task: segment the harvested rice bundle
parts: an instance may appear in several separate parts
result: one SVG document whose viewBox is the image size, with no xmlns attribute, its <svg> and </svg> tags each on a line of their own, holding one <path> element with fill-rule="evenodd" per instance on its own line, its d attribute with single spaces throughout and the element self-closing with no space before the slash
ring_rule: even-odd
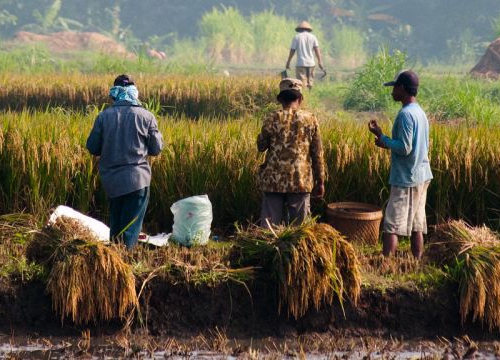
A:
<svg viewBox="0 0 500 360">
<path fill-rule="evenodd" d="M 490 331 L 495 328 L 500 330 L 500 242 L 497 236 L 487 227 L 472 228 L 463 221 L 452 221 L 436 226 L 436 230 L 430 239 L 429 253 L 433 253 L 431 258 L 442 259 L 436 263 L 450 266 L 452 276 L 458 283 L 459 287 L 460 307 L 460 312 L 462 324 L 470 314 L 473 321 L 478 320 L 487 325 Z"/>
<path fill-rule="evenodd" d="M 276 231 L 255 227 L 237 233 L 235 248 L 239 264 L 261 267 L 276 283 L 278 296 L 278 308 L 280 312 L 285 306 L 288 316 L 292 315 L 296 319 L 304 315 L 312 305 L 318 310 L 322 303 L 331 304 L 336 298 L 342 303 L 346 294 L 356 303 L 360 290 L 360 279 L 359 264 L 353 248 L 337 231 L 327 224 L 318 224 L 312 220 L 295 227 L 291 226 L 280 228 Z"/>
<path fill-rule="evenodd" d="M 35 238 L 36 248 L 43 255 L 37 259 L 49 265 L 50 271 L 46 288 L 51 295 L 54 309 L 61 315 L 61 320 L 69 316 L 76 324 L 80 324 L 125 317 L 128 309 L 138 304 L 135 286 L 135 278 L 129 265 L 123 261 L 119 253 L 113 247 L 109 247 L 98 241 L 88 230 L 73 219 L 62 217 L 51 228 L 45 229 Z M 47 254 L 52 254 L 47 258 L 43 259 Z"/>
</svg>

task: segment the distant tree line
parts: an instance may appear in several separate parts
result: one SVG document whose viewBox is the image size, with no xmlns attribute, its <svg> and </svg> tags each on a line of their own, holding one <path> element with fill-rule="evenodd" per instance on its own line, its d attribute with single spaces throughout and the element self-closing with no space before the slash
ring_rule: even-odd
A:
<svg viewBox="0 0 500 360">
<path fill-rule="evenodd" d="M 222 12 L 229 8 L 234 9 L 250 24 L 258 13 L 271 13 L 288 21 L 290 39 L 293 34 L 293 24 L 303 19 L 316 23 L 324 32 L 326 41 L 333 43 L 335 29 L 341 29 L 352 34 L 344 36 L 362 36 L 365 49 L 372 53 L 385 44 L 404 51 L 423 62 L 440 60 L 467 61 L 481 53 L 487 44 L 500 34 L 500 1 L 496 0 L 343 0 L 203 0 L 145 0 L 141 1 L 123 0 L 87 0 L 83 2 L 75 0 L 0 0 L 0 37 L 7 40 L 20 30 L 28 30 L 36 32 L 50 32 L 63 30 L 96 31 L 109 35 L 131 47 L 137 47 L 145 43 L 158 47 L 179 46 L 179 42 L 187 39 L 194 41 L 207 35 L 207 20 L 202 21 L 203 17 L 215 10 Z M 243 39 L 250 48 L 253 41 Z M 279 34 L 279 41 L 289 42 Z M 255 26 L 245 31 L 257 31 Z M 231 56 L 238 57 L 236 49 Z M 357 29 L 357 34 L 353 35 L 352 29 Z M 266 36 L 273 37 L 272 31 Z"/>
</svg>

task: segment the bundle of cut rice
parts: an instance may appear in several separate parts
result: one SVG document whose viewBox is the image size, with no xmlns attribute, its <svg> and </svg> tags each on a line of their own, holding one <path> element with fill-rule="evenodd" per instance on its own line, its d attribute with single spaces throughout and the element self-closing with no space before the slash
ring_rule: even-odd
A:
<svg viewBox="0 0 500 360">
<path fill-rule="evenodd" d="M 473 228 L 462 221 L 452 221 L 436 226 L 435 232 L 430 236 L 429 243 L 428 256 L 436 263 L 447 266 L 453 279 L 459 283 L 460 311 L 462 323 L 471 315 L 473 321 L 478 320 L 487 325 L 490 330 L 500 329 L 500 239 L 486 226 Z"/>
<path fill-rule="evenodd" d="M 30 258 L 47 265 L 50 270 L 47 286 L 47 291 L 51 294 L 54 308 L 61 316 L 61 320 L 69 316 L 76 324 L 80 324 L 116 318 L 125 318 L 129 309 L 138 303 L 135 286 L 135 278 L 129 265 L 125 263 L 116 248 L 112 246 L 107 246 L 97 240 L 91 232 L 76 221 L 70 218 L 60 217 L 54 225 L 41 231 L 35 238 L 27 252 Z"/>
<path fill-rule="evenodd" d="M 318 310 L 322 303 L 331 304 L 336 299 L 343 303 L 344 295 L 349 296 L 356 304 L 360 291 L 360 273 L 358 260 L 352 247 L 337 231 L 327 224 L 317 224 L 313 219 L 298 226 L 280 227 L 276 231 L 263 228 L 253 227 L 244 231 L 239 229 L 236 238 L 235 251 L 239 264 L 260 267 L 276 284 L 278 295 L 278 311 L 286 307 L 287 314 L 297 318 L 303 316 L 312 305 Z"/>
</svg>

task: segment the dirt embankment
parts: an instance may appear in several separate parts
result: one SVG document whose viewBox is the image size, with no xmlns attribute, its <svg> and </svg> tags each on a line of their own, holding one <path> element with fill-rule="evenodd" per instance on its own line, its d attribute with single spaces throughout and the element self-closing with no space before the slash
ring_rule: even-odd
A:
<svg viewBox="0 0 500 360">
<path fill-rule="evenodd" d="M 477 325 L 468 324 L 461 326 L 454 289 L 443 289 L 423 294 L 415 290 L 404 288 L 385 290 L 364 288 L 357 308 L 348 303 L 344 304 L 345 317 L 339 304 L 309 311 L 299 320 L 289 319 L 282 315 L 278 315 L 275 298 L 268 290 L 257 284 L 250 289 L 238 284 L 223 284 L 214 288 L 168 284 L 156 278 L 150 284 L 142 300 L 142 317 L 145 321 L 150 334 L 184 337 L 191 336 L 217 328 L 221 329 L 231 337 L 252 338 L 275 336 L 283 337 L 314 332 L 324 332 L 349 336 L 369 335 L 374 336 L 403 336 L 407 338 L 444 336 L 451 337 L 467 333 L 483 337 L 492 336 Z M 0 285 L 0 331 L 8 333 L 13 331 L 46 335 L 77 335 L 86 327 L 75 326 L 67 319 L 62 326 L 58 316 L 52 311 L 51 300 L 41 282 L 23 283 L 2 281 Z M 122 325 L 118 322 L 90 326 L 96 333 L 112 333 L 119 330 Z"/>
<path fill-rule="evenodd" d="M 75 51 L 93 51 L 122 56 L 131 59 L 135 57 L 133 53 L 128 52 L 126 48 L 111 38 L 99 33 L 91 32 L 78 32 L 66 31 L 49 34 L 38 34 L 26 31 L 22 31 L 17 33 L 14 38 L 14 42 L 20 44 L 36 44 L 41 43 L 46 44 L 50 51 L 57 53 L 67 53 Z"/>
</svg>

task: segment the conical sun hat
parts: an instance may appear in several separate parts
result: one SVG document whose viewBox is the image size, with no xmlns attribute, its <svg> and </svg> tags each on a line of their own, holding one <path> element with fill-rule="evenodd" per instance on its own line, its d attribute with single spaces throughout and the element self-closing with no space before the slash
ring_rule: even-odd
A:
<svg viewBox="0 0 500 360">
<path fill-rule="evenodd" d="M 312 31 L 313 30 L 310 24 L 306 21 L 302 21 L 296 28 L 295 30 L 297 31 L 301 29 Z"/>
</svg>

